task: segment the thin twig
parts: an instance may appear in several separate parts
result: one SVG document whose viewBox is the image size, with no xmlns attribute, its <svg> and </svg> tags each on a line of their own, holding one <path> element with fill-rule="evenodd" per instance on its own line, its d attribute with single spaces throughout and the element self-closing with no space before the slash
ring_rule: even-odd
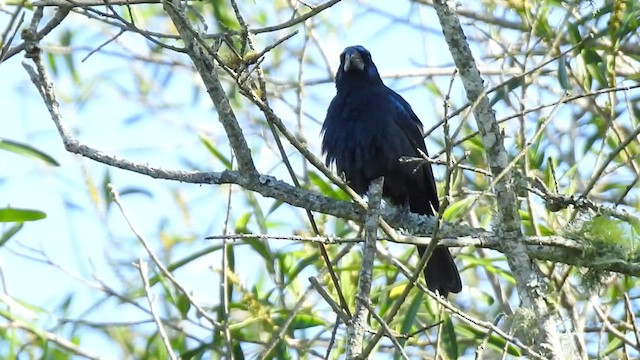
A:
<svg viewBox="0 0 640 360">
<path fill-rule="evenodd" d="M 527 248 L 527 253 L 533 258 L 589 268 L 593 266 L 606 270 L 634 276 L 640 276 L 640 264 L 623 259 L 615 259 L 607 258 L 604 263 L 602 259 L 594 258 L 583 258 L 584 252 L 589 249 L 583 241 L 555 235 L 551 236 L 527 236 L 523 240 Z M 233 239 L 254 238 L 265 240 L 298 241 L 332 244 L 346 243 L 350 244 L 364 242 L 364 238 L 344 238 L 332 236 L 284 236 L 261 234 L 233 234 L 231 235 L 219 235 L 206 237 L 209 239 L 229 238 Z M 449 247 L 471 247 L 486 248 L 498 251 L 502 251 L 500 239 L 497 235 L 480 230 L 474 235 L 455 237 L 444 237 L 439 239 L 438 246 Z M 432 237 L 401 235 L 394 239 L 379 237 L 378 241 L 388 241 L 401 244 L 429 246 L 432 242 Z"/>
<path fill-rule="evenodd" d="M 39 21 L 37 14 L 42 13 L 43 9 L 42 7 L 37 7 L 32 18 L 32 24 L 30 28 L 31 36 L 32 38 L 28 39 L 6 51 L 1 61 L 5 61 L 15 55 L 28 48 L 29 43 L 36 43 L 58 26 L 64 20 L 71 10 L 70 7 L 63 6 L 58 8 L 56 12 L 49 22 L 38 32 L 36 28 Z"/>
<path fill-rule="evenodd" d="M 25 15 L 23 11 L 24 7 L 27 2 L 26 0 L 22 0 L 24 1 L 16 8 L 9 21 L 5 30 L 0 37 L 0 44 L 3 44 L 0 48 L 0 64 L 4 61 L 5 56 L 24 21 Z M 10 31 L 14 28 L 13 32 Z"/>
<path fill-rule="evenodd" d="M 149 308 L 156 326 L 166 350 L 168 355 L 170 359 L 174 360 L 178 359 L 175 354 L 171 345 L 171 341 L 167 335 L 162 322 L 159 317 L 157 309 L 155 307 L 154 295 L 152 295 L 151 288 L 149 284 L 148 273 L 148 263 L 140 259 L 134 265 L 138 270 L 142 280 L 147 300 L 148 300 Z"/>
<path fill-rule="evenodd" d="M 361 300 L 364 304 L 369 312 L 381 326 L 387 336 L 391 341 L 402 358 L 408 360 L 409 358 L 404 349 L 402 345 L 400 344 L 387 323 L 373 308 L 370 299 L 366 298 Z"/>
<path fill-rule="evenodd" d="M 256 357 L 258 359 L 266 359 L 276 346 L 283 338 L 287 332 L 289 327 L 295 318 L 300 309 L 311 294 L 314 288 L 313 286 L 309 286 L 294 306 L 290 310 L 289 308 L 290 313 L 289 317 L 283 321 L 279 328 L 270 341 L 264 347 Z M 345 255 L 351 250 L 351 246 L 346 246 L 335 256 L 332 262 L 332 266 L 340 260 Z M 318 276 L 319 277 L 326 273 L 326 269 L 323 269 Z"/>
<path fill-rule="evenodd" d="M 150 247 L 145 239 L 133 223 L 121 201 L 118 193 L 111 184 L 108 184 L 108 188 L 111 193 L 112 198 L 114 202 L 118 207 L 123 217 L 127 223 L 130 229 L 143 246 L 155 265 L 158 267 L 163 276 L 170 280 L 179 291 L 188 299 L 190 304 L 195 308 L 199 315 L 206 319 L 216 330 L 221 331 L 223 326 L 213 318 L 208 312 L 201 308 L 190 293 L 172 274 L 165 266 Z"/>
<path fill-rule="evenodd" d="M 627 293 L 624 293 L 625 308 L 629 317 L 630 321 L 628 322 L 632 325 L 633 329 L 633 333 L 636 341 L 636 344 L 640 344 L 640 329 L 638 328 L 638 324 L 636 320 L 635 312 L 632 306 L 632 304 Z"/>
<path fill-rule="evenodd" d="M 619 331 L 616 327 L 612 325 L 608 318 L 600 308 L 600 307 L 594 300 L 589 300 L 598 317 L 602 321 L 602 325 L 606 332 L 605 332 L 608 336 L 612 336 L 619 339 L 623 343 L 634 348 L 636 351 L 640 351 L 640 343 L 631 341 L 625 334 Z"/>
<path fill-rule="evenodd" d="M 222 239 L 222 266 L 220 288 L 221 286 L 221 299 L 223 314 L 222 324 L 225 343 L 226 354 L 228 359 L 233 359 L 232 352 L 232 345 L 231 336 L 229 328 L 229 320 L 230 316 L 229 301 L 231 298 L 231 294 L 229 294 L 228 263 L 229 250 L 228 252 L 229 243 L 229 239 Z M 223 234 L 229 234 L 229 223 L 231 214 L 232 202 L 232 194 L 233 186 L 228 186 L 227 199 L 227 208 L 225 214 L 225 219 L 223 225 Z M 233 152 L 231 155 L 231 161 L 233 165 Z"/>
<path fill-rule="evenodd" d="M 290 20 L 277 25 L 269 26 L 261 28 L 254 29 L 250 29 L 249 32 L 253 34 L 258 34 L 267 32 L 271 32 L 275 31 L 289 28 L 295 25 L 305 21 L 310 18 L 331 7 L 342 0 L 332 0 L 316 6 L 310 11 L 298 17 L 294 18 Z"/>
<path fill-rule="evenodd" d="M 115 35 L 101 44 L 97 47 L 89 52 L 86 56 L 81 59 L 81 62 L 85 62 L 90 56 L 99 51 L 107 45 L 114 41 L 123 34 L 125 33 L 125 29 L 120 29 L 120 31 Z"/>
<path fill-rule="evenodd" d="M 346 324 L 351 323 L 351 317 L 346 314 L 340 306 L 339 304 L 334 301 L 328 293 L 322 286 L 315 277 L 311 276 L 308 280 L 311 284 L 311 285 L 318 293 L 327 303 L 341 320 Z"/>
</svg>

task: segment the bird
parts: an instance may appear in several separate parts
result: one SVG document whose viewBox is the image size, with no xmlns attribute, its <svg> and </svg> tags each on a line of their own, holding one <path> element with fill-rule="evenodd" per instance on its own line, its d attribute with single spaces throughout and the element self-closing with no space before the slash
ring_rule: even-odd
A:
<svg viewBox="0 0 640 360">
<path fill-rule="evenodd" d="M 336 94 L 330 103 L 322 128 L 322 152 L 327 166 L 334 164 L 337 171 L 352 189 L 360 195 L 364 195 L 372 181 L 384 175 L 383 198 L 392 204 L 418 214 L 432 215 L 440 209 L 435 180 L 430 163 L 426 161 L 414 162 L 400 161 L 405 157 L 418 158 L 428 154 L 423 136 L 422 123 L 404 98 L 384 84 L 368 50 L 360 45 L 345 47 L 340 56 L 340 65 L 335 76 Z M 462 288 L 460 275 L 447 247 L 436 246 L 423 272 L 429 289 L 445 297 L 450 293 L 459 293 Z M 418 245 L 418 252 L 422 257 L 427 247 Z"/>
</svg>

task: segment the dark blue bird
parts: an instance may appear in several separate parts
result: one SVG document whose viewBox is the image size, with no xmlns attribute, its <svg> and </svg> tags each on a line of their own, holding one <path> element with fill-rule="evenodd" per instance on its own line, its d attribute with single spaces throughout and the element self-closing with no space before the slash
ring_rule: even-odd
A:
<svg viewBox="0 0 640 360">
<path fill-rule="evenodd" d="M 335 164 L 339 174 L 343 174 L 350 187 L 361 195 L 366 192 L 371 181 L 384 175 L 383 197 L 397 206 L 407 207 L 414 213 L 432 215 L 438 210 L 439 204 L 435 182 L 429 162 L 400 162 L 401 157 L 421 157 L 421 152 L 427 154 L 421 123 L 409 104 L 398 94 L 384 85 L 368 50 L 360 45 L 345 48 L 340 57 L 340 65 L 335 80 L 337 92 L 330 105 L 323 126 L 322 152 L 326 154 L 326 165 Z M 428 288 L 446 297 L 450 292 L 459 293 L 462 287 L 459 274 L 447 247 L 437 247 L 428 262 L 424 273 Z M 417 246 L 421 256 L 427 249 L 423 246 Z"/>
</svg>

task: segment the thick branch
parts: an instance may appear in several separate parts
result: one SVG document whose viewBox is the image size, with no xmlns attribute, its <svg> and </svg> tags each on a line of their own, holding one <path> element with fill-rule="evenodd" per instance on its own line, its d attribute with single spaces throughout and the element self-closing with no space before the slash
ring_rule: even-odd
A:
<svg viewBox="0 0 640 360">
<path fill-rule="evenodd" d="M 536 259 L 544 260 L 587 268 L 596 268 L 606 271 L 610 271 L 632 276 L 640 276 L 640 263 L 614 258 L 602 258 L 594 257 L 592 248 L 581 241 L 560 236 L 529 236 L 524 238 L 524 243 L 529 256 Z M 494 234 L 480 229 L 471 229 L 475 233 L 467 236 L 449 237 L 441 238 L 438 243 L 439 246 L 450 247 L 468 247 L 485 248 L 503 252 L 500 238 Z M 357 243 L 364 242 L 364 238 L 340 238 L 328 236 L 276 236 L 264 234 L 230 234 L 224 235 L 207 236 L 207 239 L 234 239 L 251 238 L 264 240 L 313 242 L 326 244 Z M 432 237 L 403 235 L 393 239 L 382 237 L 376 240 L 381 241 L 386 241 L 409 245 L 422 245 L 427 246 L 432 242 Z M 448 223 L 442 223 L 439 232 L 449 232 L 459 226 Z"/>
<path fill-rule="evenodd" d="M 185 45 L 185 50 L 192 60 L 203 81 L 218 114 L 219 120 L 222 124 L 226 132 L 231 146 L 236 156 L 240 171 L 244 172 L 257 174 L 251 155 L 250 151 L 245 138 L 217 74 L 217 66 L 211 56 L 202 56 L 208 53 L 208 49 L 203 46 L 204 42 L 201 38 L 190 25 L 182 12 L 178 7 L 180 3 L 177 1 L 173 2 L 167 1 L 163 1 L 163 6 L 171 18 Z"/>
<path fill-rule="evenodd" d="M 560 358 L 562 349 L 558 339 L 557 324 L 544 299 L 546 291 L 542 277 L 528 255 L 521 230 L 521 221 L 518 211 L 518 204 L 509 167 L 509 158 L 504 145 L 504 138 L 485 92 L 481 77 L 455 11 L 453 2 L 439 0 L 433 2 L 448 46 L 461 77 L 469 101 L 474 104 L 473 111 L 487 154 L 488 162 L 495 180 L 493 184 L 498 206 L 498 211 L 495 223 L 502 247 L 517 283 L 518 293 L 524 306 L 532 308 L 539 320 L 539 347 L 551 358 Z"/>
<path fill-rule="evenodd" d="M 368 316 L 366 304 L 370 301 L 370 295 L 374 260 L 376 252 L 376 247 L 378 222 L 382 197 L 382 191 L 384 179 L 379 177 L 370 184 L 368 193 L 369 195 L 368 210 L 365 219 L 365 238 L 361 266 L 358 279 L 358 290 L 356 298 L 356 304 L 353 317 L 348 325 L 347 334 L 348 332 L 346 359 L 358 359 L 362 354 L 366 320 Z"/>
</svg>

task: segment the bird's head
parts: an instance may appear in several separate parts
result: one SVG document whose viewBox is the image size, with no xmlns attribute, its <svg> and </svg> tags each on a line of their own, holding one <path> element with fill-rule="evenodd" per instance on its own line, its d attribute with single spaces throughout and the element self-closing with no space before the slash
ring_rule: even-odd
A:
<svg viewBox="0 0 640 360">
<path fill-rule="evenodd" d="M 359 82 L 364 82 L 374 84 L 382 83 L 382 82 L 377 69 L 371 58 L 371 54 L 365 47 L 358 45 L 356 46 L 351 46 L 344 49 L 340 56 L 340 66 L 336 75 L 336 85 L 339 87 L 346 82 L 352 83 Z"/>
</svg>

